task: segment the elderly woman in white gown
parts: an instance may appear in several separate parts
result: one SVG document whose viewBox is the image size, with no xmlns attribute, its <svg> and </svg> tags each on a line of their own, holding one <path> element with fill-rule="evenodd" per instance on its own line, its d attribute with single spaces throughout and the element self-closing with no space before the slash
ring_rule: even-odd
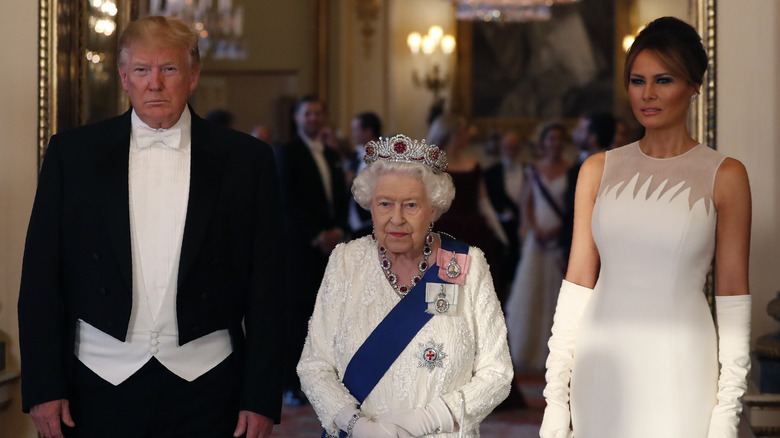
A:
<svg viewBox="0 0 780 438">
<path fill-rule="evenodd" d="M 507 345 L 505 323 L 483 252 L 433 229 L 433 222 L 447 210 L 455 194 L 451 179 L 446 172 L 446 155 L 436 147 L 401 135 L 367 144 L 365 160 L 369 166 L 356 177 L 352 190 L 358 203 L 372 213 L 374 234 L 338 246 L 331 255 L 317 298 L 302 356 L 297 368 L 304 391 L 325 429 L 323 436 L 385 437 L 452 436 L 479 437 L 479 423 L 508 395 L 513 372 Z"/>
</svg>

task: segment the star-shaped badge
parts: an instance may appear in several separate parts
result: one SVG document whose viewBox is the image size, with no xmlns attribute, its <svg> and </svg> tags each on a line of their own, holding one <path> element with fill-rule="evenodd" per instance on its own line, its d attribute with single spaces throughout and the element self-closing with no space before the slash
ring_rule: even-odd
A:
<svg viewBox="0 0 780 438">
<path fill-rule="evenodd" d="M 430 341 L 424 344 L 420 342 L 419 364 L 420 367 L 426 367 L 430 371 L 437 367 L 441 368 L 443 365 L 442 360 L 448 356 L 442 351 L 443 345 L 442 343 L 437 344 L 432 341 Z"/>
</svg>

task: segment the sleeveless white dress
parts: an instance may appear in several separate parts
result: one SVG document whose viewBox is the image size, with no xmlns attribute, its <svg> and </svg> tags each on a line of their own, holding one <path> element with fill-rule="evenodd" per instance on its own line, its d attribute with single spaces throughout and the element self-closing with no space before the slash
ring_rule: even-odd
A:
<svg viewBox="0 0 780 438">
<path fill-rule="evenodd" d="M 682 155 L 667 159 L 656 159 L 643 154 L 636 142 L 607 153 L 604 171 L 592 218 L 592 231 L 601 259 L 601 268 L 592 298 L 584 312 L 575 349 L 571 389 L 572 426 L 575 438 L 706 438 L 711 413 L 716 401 L 718 370 L 716 329 L 703 289 L 714 252 L 717 215 L 712 201 L 715 175 L 725 156 L 700 144 Z"/>
<path fill-rule="evenodd" d="M 532 231 L 525 236 L 520 259 L 505 308 L 510 354 L 516 371 L 543 371 L 549 350 L 547 344 L 551 331 L 557 298 L 563 276 L 562 267 L 562 253 L 556 238 L 545 246 L 539 245 Z M 539 186 L 527 171 L 529 184 L 532 184 L 532 193 L 534 205 L 534 216 L 537 226 L 541 229 L 548 230 L 561 226 L 561 219 L 544 196 Z M 560 209 L 565 205 L 564 198 L 567 182 L 566 173 L 550 181 L 545 176 L 539 176 L 549 193 Z"/>
</svg>

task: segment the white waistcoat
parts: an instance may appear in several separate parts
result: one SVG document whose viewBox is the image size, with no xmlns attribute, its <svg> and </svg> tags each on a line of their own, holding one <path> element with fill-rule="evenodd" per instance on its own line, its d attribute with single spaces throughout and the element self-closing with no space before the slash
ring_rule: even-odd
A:
<svg viewBox="0 0 780 438">
<path fill-rule="evenodd" d="M 75 353 L 80 361 L 106 381 L 117 385 L 129 378 L 153 357 L 174 374 L 188 381 L 192 381 L 224 360 L 232 351 L 228 329 L 219 330 L 179 346 L 176 307 L 179 259 L 187 208 L 190 173 L 190 113 L 185 109 L 180 121 L 170 129 L 181 129 L 181 141 L 178 148 L 155 143 L 151 147 L 137 148 L 135 136 L 131 136 L 129 168 L 130 212 L 133 282 L 132 310 L 126 341 L 122 342 L 82 320 L 77 321 Z M 142 122 L 133 111 L 132 118 L 133 133 Z"/>
</svg>

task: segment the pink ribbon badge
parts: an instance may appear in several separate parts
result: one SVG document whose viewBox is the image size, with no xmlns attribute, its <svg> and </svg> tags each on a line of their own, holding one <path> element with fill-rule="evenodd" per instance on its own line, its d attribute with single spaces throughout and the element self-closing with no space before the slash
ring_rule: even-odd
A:
<svg viewBox="0 0 780 438">
<path fill-rule="evenodd" d="M 437 264 L 439 267 L 438 278 L 447 282 L 461 285 L 465 284 L 465 278 L 469 268 L 470 262 L 470 258 L 467 254 L 455 253 L 439 248 L 437 254 Z"/>
</svg>

